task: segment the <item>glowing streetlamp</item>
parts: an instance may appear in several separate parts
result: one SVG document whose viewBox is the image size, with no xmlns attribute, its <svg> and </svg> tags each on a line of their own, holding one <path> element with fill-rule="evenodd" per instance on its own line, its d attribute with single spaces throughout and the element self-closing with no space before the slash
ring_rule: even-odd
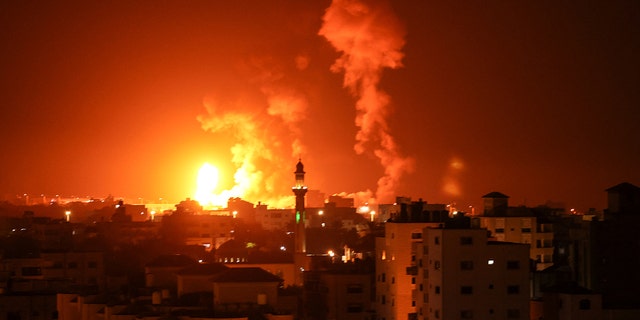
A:
<svg viewBox="0 0 640 320">
<path fill-rule="evenodd" d="M 237 211 L 234 211 L 232 212 L 233 218 L 236 218 L 238 213 Z"/>
<path fill-rule="evenodd" d="M 324 212 L 322 211 L 324 210 L 319 210 L 318 213 L 318 215 L 322 216 Z"/>
<path fill-rule="evenodd" d="M 375 216 L 375 214 L 376 212 L 372 210 L 371 212 L 370 210 L 370 221 L 373 222 L 374 222 Z"/>
<path fill-rule="evenodd" d="M 153 210 L 150 212 L 151 218 L 152 223 L 154 220 L 155 222 L 155 216 L 156 212 L 157 211 Z"/>
<path fill-rule="evenodd" d="M 70 222 L 70 219 L 71 211 L 67 210 L 66 212 L 65 210 L 66 222 Z"/>
</svg>

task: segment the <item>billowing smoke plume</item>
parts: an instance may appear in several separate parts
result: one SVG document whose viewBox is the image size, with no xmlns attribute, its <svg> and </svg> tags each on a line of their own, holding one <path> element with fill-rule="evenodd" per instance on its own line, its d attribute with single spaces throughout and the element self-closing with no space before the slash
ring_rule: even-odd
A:
<svg viewBox="0 0 640 320">
<path fill-rule="evenodd" d="M 231 148 L 232 162 L 236 169 L 233 178 L 235 183 L 231 188 L 218 192 L 215 196 L 219 205 L 224 204 L 229 197 L 238 197 L 254 203 L 260 201 L 276 207 L 288 207 L 293 203 L 290 186 L 282 182 L 291 180 L 291 168 L 295 159 L 303 153 L 304 146 L 300 138 L 302 134 L 298 123 L 304 119 L 308 103 L 306 97 L 291 84 L 287 82 L 282 72 L 278 71 L 277 64 L 267 59 L 253 59 L 244 62 L 239 68 L 247 78 L 248 86 L 256 92 L 243 92 L 235 96 L 227 92 L 214 93 L 204 104 L 208 114 L 197 117 L 204 130 L 214 133 L 232 133 L 234 144 Z M 243 98 L 247 96 L 255 96 L 259 96 L 255 99 Z M 299 63 L 292 59 L 291 65 Z"/>
<path fill-rule="evenodd" d="M 341 0 L 334 0 L 323 17 L 323 24 L 319 33 L 329 41 L 341 55 L 332 67 L 333 72 L 344 72 L 344 85 L 358 99 L 356 103 L 357 113 L 355 123 L 358 128 L 354 150 L 359 154 L 371 149 L 384 168 L 384 176 L 379 179 L 376 194 L 378 201 L 391 201 L 400 181 L 401 176 L 411 171 L 413 166 L 413 160 L 400 154 L 395 140 L 391 134 L 387 121 L 390 111 L 390 96 L 378 88 L 383 70 L 387 68 L 401 68 L 403 55 L 401 51 L 404 44 L 404 29 L 388 4 L 379 1 Z"/>
</svg>

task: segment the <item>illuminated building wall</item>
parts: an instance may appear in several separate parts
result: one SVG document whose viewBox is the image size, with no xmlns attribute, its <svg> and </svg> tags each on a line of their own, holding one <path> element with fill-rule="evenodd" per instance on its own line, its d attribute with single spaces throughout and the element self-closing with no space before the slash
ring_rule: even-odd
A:
<svg viewBox="0 0 640 320">
<path fill-rule="evenodd" d="M 430 226 L 438 226 L 438 222 L 386 222 L 384 238 L 376 238 L 376 313 L 378 319 L 394 320 L 407 319 L 408 315 L 416 313 L 416 302 L 413 298 L 412 293 L 416 286 L 416 276 L 407 273 L 407 268 L 416 267 L 416 254 L 417 247 L 422 241 L 423 228 Z"/>
<path fill-rule="evenodd" d="M 417 278 L 412 300 L 418 304 L 416 319 L 529 319 L 529 262 L 528 245 L 488 241 L 486 230 L 468 228 L 454 229 L 446 228 L 425 228 L 423 234 L 424 241 L 418 245 L 417 268 L 409 270 Z"/>
<path fill-rule="evenodd" d="M 554 243 L 553 224 L 544 222 L 534 215 L 529 208 L 523 207 L 508 207 L 508 196 L 497 192 L 493 192 L 483 196 L 485 206 L 483 215 L 477 217 L 480 228 L 485 228 L 491 232 L 493 238 L 498 241 L 521 243 L 530 245 L 530 259 L 536 261 L 536 270 L 543 270 L 553 265 Z"/>
</svg>

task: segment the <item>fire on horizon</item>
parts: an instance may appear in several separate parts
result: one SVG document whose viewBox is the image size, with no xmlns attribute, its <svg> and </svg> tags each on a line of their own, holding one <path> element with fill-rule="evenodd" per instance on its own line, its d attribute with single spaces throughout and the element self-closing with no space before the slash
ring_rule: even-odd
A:
<svg viewBox="0 0 640 320">
<path fill-rule="evenodd" d="M 189 197 L 209 197 L 211 204 L 220 202 L 219 197 L 237 196 L 272 206 L 291 206 L 290 177 L 292 164 L 301 156 L 309 170 L 307 185 L 312 189 L 352 196 L 362 203 L 392 202 L 395 196 L 421 197 L 431 202 L 478 206 L 481 195 L 495 190 L 511 194 L 514 204 L 537 205 L 552 199 L 581 210 L 604 207 L 604 188 L 625 181 L 638 184 L 640 152 L 638 120 L 640 65 L 634 54 L 640 48 L 638 3 L 619 1 L 589 4 L 505 3 L 392 3 L 388 1 L 343 0 L 308 2 L 280 1 L 162 3 L 0 4 L 2 51 L 0 133 L 3 139 L 0 194 L 92 194 L 98 197 L 114 194 L 173 202 Z"/>
</svg>

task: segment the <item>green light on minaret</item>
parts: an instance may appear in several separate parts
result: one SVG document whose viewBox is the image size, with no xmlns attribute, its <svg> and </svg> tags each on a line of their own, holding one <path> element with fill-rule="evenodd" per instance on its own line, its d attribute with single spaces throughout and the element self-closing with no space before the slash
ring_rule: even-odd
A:
<svg viewBox="0 0 640 320">
<path fill-rule="evenodd" d="M 301 218 L 301 215 L 299 211 L 296 212 L 296 218 L 295 216 L 296 222 L 297 223 L 299 223 Z"/>
</svg>

